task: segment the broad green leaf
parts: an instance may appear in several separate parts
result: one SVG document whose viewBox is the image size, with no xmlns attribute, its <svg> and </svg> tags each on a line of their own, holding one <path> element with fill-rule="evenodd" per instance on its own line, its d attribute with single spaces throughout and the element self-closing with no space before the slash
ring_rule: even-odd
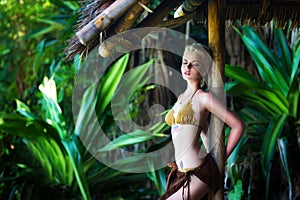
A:
<svg viewBox="0 0 300 200">
<path fill-rule="evenodd" d="M 68 180 L 70 175 L 72 177 L 73 170 L 69 167 L 70 172 L 65 169 L 68 167 L 66 166 L 72 164 L 65 159 L 65 157 L 68 157 L 58 144 L 51 138 L 39 138 L 38 140 L 34 139 L 32 140 L 24 139 L 25 144 L 27 145 L 29 150 L 34 156 L 37 160 L 42 166 L 47 175 L 47 176 L 52 183 L 58 184 L 67 185 L 71 186 L 72 180 Z"/>
<path fill-rule="evenodd" d="M 239 66 L 234 66 L 226 65 L 225 70 L 225 75 L 249 87 L 259 88 L 260 87 L 265 88 L 265 86 L 257 81 L 250 73 L 241 67 Z"/>
<path fill-rule="evenodd" d="M 299 108 L 299 102 L 300 90 L 295 90 L 294 92 L 289 94 L 288 98 L 289 104 L 289 114 L 294 117 L 297 117 L 297 115 Z"/>
<path fill-rule="evenodd" d="M 126 74 L 122 79 L 116 92 L 112 100 L 112 106 L 114 109 L 114 119 L 124 121 L 130 121 L 131 119 L 131 114 L 129 110 L 129 106 L 128 106 L 131 101 L 130 97 L 134 97 L 135 91 L 139 91 L 140 88 L 146 84 L 150 77 L 151 76 L 146 76 L 146 72 L 148 71 L 149 67 L 153 61 L 154 60 L 151 60 L 146 63 L 137 67 L 136 67 L 128 72 Z"/>
<path fill-rule="evenodd" d="M 41 120 L 36 119 L 34 120 L 30 120 L 23 118 L 18 115 L 12 114 L 0 114 L 0 129 L 8 133 L 18 136 L 22 138 L 35 139 L 37 139 L 41 137 L 43 138 L 47 138 L 49 137 L 54 138 L 59 143 L 60 139 L 56 130 L 51 126 L 47 123 Z"/>
<path fill-rule="evenodd" d="M 53 77 L 49 79 L 46 77 L 44 77 L 44 81 L 43 82 L 39 87 L 39 88 L 43 95 L 43 104 L 45 107 L 46 114 L 45 118 L 47 122 L 55 128 L 59 134 L 61 138 L 66 138 L 67 136 L 66 125 L 62 115 L 62 111 L 60 107 L 57 102 L 57 100 L 56 85 L 54 80 Z"/>
<path fill-rule="evenodd" d="M 272 162 L 274 155 L 277 142 L 277 140 L 280 136 L 284 125 L 287 118 L 287 114 L 283 114 L 276 117 L 272 120 L 271 120 L 266 132 L 261 150 L 262 153 L 260 158 L 262 169 L 266 179 L 266 194 L 268 194 L 269 188 L 269 183 L 270 171 Z"/>
<path fill-rule="evenodd" d="M 162 137 L 166 136 L 164 134 L 156 133 L 151 134 L 148 132 L 140 130 L 135 130 L 135 131 L 130 133 L 124 134 L 115 139 L 108 144 L 106 146 L 99 150 L 100 152 L 111 151 L 115 149 L 121 148 L 126 146 L 135 144 L 147 141 L 157 137 Z"/>
<path fill-rule="evenodd" d="M 98 95 L 97 112 L 101 115 L 111 100 L 114 93 L 122 77 L 127 65 L 129 58 L 129 54 L 126 54 L 118 60 L 109 70 L 108 72 L 102 80 L 100 86 Z"/>
<path fill-rule="evenodd" d="M 97 85 L 93 84 L 89 87 L 88 87 L 84 93 L 83 98 L 80 104 L 80 107 L 79 112 L 76 117 L 76 121 L 74 133 L 77 135 L 80 135 L 85 130 L 87 130 L 87 126 L 91 124 L 92 116 L 95 116 L 96 93 L 96 86 Z M 87 134 L 89 133 L 85 132 L 83 133 Z"/>
<path fill-rule="evenodd" d="M 254 46 L 256 50 L 257 54 L 259 54 L 264 55 L 264 56 L 266 59 L 272 66 L 276 66 L 278 61 L 276 57 L 275 57 L 273 53 L 270 49 L 261 38 L 261 36 L 251 27 L 246 25 L 241 27 L 243 31 L 245 38 L 246 36 L 249 40 L 254 41 Z M 247 43 L 245 43 L 246 45 L 247 47 Z"/>
<path fill-rule="evenodd" d="M 63 143 L 70 157 L 76 180 L 82 196 L 82 198 L 87 200 L 91 199 L 90 193 L 87 182 L 86 176 L 84 172 L 84 168 L 81 157 L 75 143 L 70 140 L 65 140 L 67 141 L 63 141 Z M 77 137 L 75 134 L 73 137 Z"/>
<path fill-rule="evenodd" d="M 266 59 L 263 54 L 261 54 L 258 52 L 253 44 L 256 42 L 250 40 L 248 42 L 247 40 L 248 45 L 247 46 L 253 59 L 256 64 L 258 71 L 260 75 L 266 83 L 267 84 L 270 86 L 280 89 L 282 93 L 286 96 L 287 95 L 288 87 L 288 86 L 281 74 L 279 73 L 277 69 L 272 67 L 268 61 Z M 244 39 L 244 41 L 246 44 L 246 40 L 248 39 Z"/>
<path fill-rule="evenodd" d="M 274 31 L 274 45 L 276 49 L 276 52 L 278 57 L 278 61 L 282 62 L 282 68 L 279 68 L 281 74 L 285 74 L 287 77 L 290 73 L 291 75 L 291 69 L 292 63 L 290 50 L 285 37 L 281 29 L 275 28 Z M 279 66 L 281 65 L 276 65 Z"/>
<path fill-rule="evenodd" d="M 55 4 L 59 7 L 66 10 L 75 11 L 79 8 L 78 2 L 76 1 L 67 1 L 55 0 L 51 0 L 51 2 Z"/>
<path fill-rule="evenodd" d="M 24 40 L 27 40 L 33 38 L 40 37 L 48 33 L 50 33 L 56 31 L 60 31 L 66 28 L 65 27 L 63 23 L 64 23 L 63 21 L 55 20 L 46 19 L 35 17 L 32 19 L 35 20 L 37 22 L 45 23 L 47 26 L 47 27 L 39 29 L 40 30 L 34 30 L 30 33 L 23 37 Z"/>
<path fill-rule="evenodd" d="M 254 124 L 255 123 L 258 123 L 258 119 L 264 123 L 269 122 L 269 117 L 264 113 L 266 112 L 261 112 L 261 110 L 259 109 L 257 109 L 247 106 L 242 109 L 241 110 L 242 116 L 249 116 L 249 117 L 251 116 L 250 120 L 247 120 L 248 123 L 250 123 L 254 121 L 255 120 Z"/>
<path fill-rule="evenodd" d="M 151 171 L 147 173 L 147 175 L 152 182 L 153 182 L 155 186 L 158 191 L 159 195 L 163 195 L 166 189 L 166 177 L 164 169 L 156 170 L 155 171 L 154 165 L 151 160 L 148 163 L 150 170 Z"/>
<path fill-rule="evenodd" d="M 285 137 L 278 139 L 278 147 L 280 156 L 280 160 L 283 167 L 284 172 L 289 186 L 289 199 L 292 199 L 292 191 L 293 191 L 291 175 L 288 159 L 288 142 L 286 137 Z"/>
<path fill-rule="evenodd" d="M 242 29 L 244 34 L 242 34 L 236 27 L 235 29 L 238 33 L 244 42 L 256 65 L 259 73 L 262 79 L 269 85 L 277 88 L 286 96 L 287 96 L 288 86 L 288 82 L 280 72 L 278 68 L 277 63 L 278 62 L 276 58 L 269 49 L 260 38 L 256 32 L 250 27 L 246 26 L 243 26 Z"/>
<path fill-rule="evenodd" d="M 31 113 L 30 108 L 24 103 L 19 100 L 16 99 L 17 109 L 16 108 L 17 112 L 18 112 L 22 115 L 26 117 L 28 119 L 32 119 L 30 120 L 36 119 L 36 116 L 35 115 Z"/>
<path fill-rule="evenodd" d="M 273 106 L 275 105 L 271 105 L 267 102 L 266 102 L 264 98 L 250 91 L 246 90 L 243 91 L 242 90 L 239 96 L 244 99 L 253 104 L 251 105 L 254 106 L 258 106 L 263 109 L 267 113 L 271 116 L 278 114 L 278 111 L 276 107 Z"/>
<path fill-rule="evenodd" d="M 297 80 L 297 76 L 298 76 L 300 72 L 299 68 L 300 56 L 300 36 L 296 41 L 294 46 L 293 47 L 293 56 L 291 68 L 290 80 L 289 85 L 292 86 L 294 81 Z M 299 85 L 299 82 L 298 83 Z"/>
<path fill-rule="evenodd" d="M 236 81 L 231 81 L 233 82 L 227 82 L 225 83 L 225 87 L 224 87 L 226 92 L 229 94 L 233 94 L 237 92 L 234 92 L 237 90 L 235 89 L 241 87 L 239 86 L 243 87 L 242 84 Z"/>
<path fill-rule="evenodd" d="M 128 72 L 126 75 L 126 79 L 121 81 L 121 87 L 119 87 L 119 90 L 124 91 L 124 89 L 122 88 L 126 88 L 130 94 L 142 85 L 143 86 L 148 79 L 145 76 L 146 72 L 148 71 L 149 67 L 153 62 L 155 60 L 151 59 L 146 63 L 136 67 Z"/>
<path fill-rule="evenodd" d="M 260 83 L 254 78 L 248 72 L 242 68 L 237 66 L 226 66 L 225 72 L 226 76 L 227 76 L 234 79 L 234 80 L 238 81 L 246 86 L 251 90 L 255 90 L 259 93 L 256 94 L 262 97 L 267 99 L 263 102 L 266 104 L 269 104 L 269 107 L 278 107 L 282 112 L 287 113 L 288 113 L 288 101 L 280 95 L 278 95 L 282 98 L 279 99 L 275 92 L 269 91 L 271 89 L 267 87 Z M 239 84 L 239 89 L 235 92 L 239 93 L 238 95 L 240 96 L 246 92 L 241 92 L 241 87 Z M 232 94 L 232 90 L 227 89 L 227 91 L 231 92 Z M 238 86 L 235 82 L 233 86 Z M 246 89 L 247 88 L 242 89 L 245 91 Z M 276 111 L 276 108 L 272 109 Z M 262 100 L 264 99 L 259 99 Z"/>
<path fill-rule="evenodd" d="M 274 107 L 274 109 L 278 109 L 279 110 L 283 113 L 289 114 L 289 103 L 285 98 L 284 101 L 281 97 L 281 99 L 277 96 L 275 92 L 267 90 L 260 89 L 256 89 L 257 92 L 259 92 L 259 95 L 265 98 L 266 98 L 265 104 L 269 104 L 269 107 Z"/>
<path fill-rule="evenodd" d="M 233 190 L 230 190 L 228 194 L 228 200 L 241 200 L 243 195 L 242 181 L 240 180 L 238 180 L 236 184 L 234 186 Z"/>
</svg>

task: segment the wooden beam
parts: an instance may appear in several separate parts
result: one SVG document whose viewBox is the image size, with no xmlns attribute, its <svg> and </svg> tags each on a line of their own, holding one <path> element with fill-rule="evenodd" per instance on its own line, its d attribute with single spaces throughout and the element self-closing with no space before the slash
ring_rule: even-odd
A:
<svg viewBox="0 0 300 200">
<path fill-rule="evenodd" d="M 210 75 L 209 86 L 210 91 L 214 93 L 223 103 L 225 99 L 224 86 L 224 82 L 225 52 L 225 21 L 224 4 L 224 0 L 209 0 L 208 7 L 208 42 L 211 49 L 214 55 L 214 60 L 212 68 Z M 215 159 L 218 166 L 220 172 L 224 177 L 225 161 L 225 143 L 224 124 L 221 120 L 214 116 L 212 116 L 210 126 L 209 142 L 212 155 Z M 208 198 L 220 200 L 224 198 L 224 189 L 222 184 L 222 187 L 216 194 L 210 193 Z"/>
</svg>

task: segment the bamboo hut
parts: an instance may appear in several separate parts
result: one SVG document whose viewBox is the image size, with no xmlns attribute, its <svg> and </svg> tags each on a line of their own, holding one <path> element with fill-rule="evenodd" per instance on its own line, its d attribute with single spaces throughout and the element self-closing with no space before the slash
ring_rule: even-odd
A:
<svg viewBox="0 0 300 200">
<path fill-rule="evenodd" d="M 88 0 L 82 3 L 82 10 L 78 24 L 75 28 L 76 35 L 69 42 L 66 52 L 67 59 L 72 59 L 75 55 L 80 54 L 83 58 L 103 40 L 107 37 L 114 35 L 133 28 L 142 27 L 164 27 L 172 29 L 182 25 L 192 19 L 201 21 L 207 25 L 208 31 L 208 43 L 215 56 L 214 65 L 214 69 L 211 75 L 211 81 L 216 89 L 215 93 L 218 94 L 218 88 L 224 85 L 215 77 L 224 76 L 225 56 L 225 24 L 240 22 L 243 24 L 249 24 L 257 26 L 263 26 L 274 20 L 279 27 L 299 28 L 300 24 L 300 0 L 188 0 L 184 1 L 178 0 L 161 0 L 161 3 L 153 10 L 148 7 L 152 2 L 149 0 L 119 0 L 115 1 L 109 0 Z M 216 138 L 220 138 L 215 149 L 215 155 L 220 171 L 224 171 L 224 132 L 219 122 L 215 121 L 211 126 L 220 133 L 210 140 L 216 142 Z M 181 7 L 184 8 L 184 14 L 177 18 L 169 18 L 169 13 Z M 214 199 L 223 199 L 223 189 L 213 196 Z M 139 19 L 139 23 L 135 22 Z"/>
<path fill-rule="evenodd" d="M 175 10 L 184 2 L 177 0 L 163 0 L 154 10 L 150 10 L 147 6 L 151 3 L 151 0 L 142 0 L 138 1 L 134 0 L 121 0 L 117 1 L 107 0 L 95 0 L 97 1 L 87 0 L 82 2 L 82 10 L 76 27 L 74 27 L 74 31 L 77 32 L 81 30 L 91 22 L 91 21 L 100 16 L 108 16 L 104 13 L 113 13 L 109 16 L 110 20 L 105 25 L 95 31 L 96 33 L 89 41 L 84 44 L 82 44 L 76 35 L 69 41 L 66 50 L 66 58 L 71 59 L 77 54 L 86 55 L 96 46 L 99 44 L 100 32 L 105 32 L 107 37 L 137 27 L 149 27 L 154 26 L 158 27 L 175 28 L 185 23 L 191 19 L 201 20 L 206 24 L 208 20 L 208 1 L 198 0 L 195 2 L 202 2 L 194 9 L 183 16 L 175 19 L 168 19 L 167 17 L 170 13 L 170 12 Z M 286 27 L 290 21 L 290 28 L 292 29 L 300 26 L 300 2 L 297 0 L 225 0 L 221 1 L 214 1 L 222 12 L 223 20 L 232 23 L 240 22 L 260 26 L 270 23 L 270 21 L 274 20 L 279 27 Z M 142 17 L 141 23 L 136 24 L 135 22 Z M 120 3 L 125 4 L 130 6 L 120 6 Z M 192 0 L 186 2 L 193 2 Z M 147 14 L 145 15 L 145 9 Z"/>
</svg>

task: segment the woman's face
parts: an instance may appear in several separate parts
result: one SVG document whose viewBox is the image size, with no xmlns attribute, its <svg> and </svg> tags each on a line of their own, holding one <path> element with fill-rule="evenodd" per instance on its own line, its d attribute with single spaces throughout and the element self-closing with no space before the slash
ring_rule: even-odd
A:
<svg viewBox="0 0 300 200">
<path fill-rule="evenodd" d="M 183 56 L 183 58 L 181 68 L 182 75 L 184 79 L 189 80 L 195 80 L 199 81 L 202 79 L 202 75 L 200 73 L 202 69 L 201 64 L 201 57 L 198 53 L 194 52 L 185 52 Z"/>
</svg>

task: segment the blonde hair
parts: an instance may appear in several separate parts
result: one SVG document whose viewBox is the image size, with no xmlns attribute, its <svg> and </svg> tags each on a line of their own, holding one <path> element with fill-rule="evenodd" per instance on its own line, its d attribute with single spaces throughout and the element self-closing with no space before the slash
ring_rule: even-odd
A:
<svg viewBox="0 0 300 200">
<path fill-rule="evenodd" d="M 209 72 L 211 68 L 212 62 L 213 62 L 212 53 L 209 48 L 199 43 L 195 43 L 188 45 L 185 47 L 184 54 L 188 52 L 191 52 L 196 53 L 200 56 L 201 60 L 200 66 L 199 66 L 198 70 L 202 76 L 202 80 L 200 80 L 200 86 L 202 89 L 205 85 L 205 81 L 203 76 L 207 75 Z"/>
<path fill-rule="evenodd" d="M 187 45 L 184 52 L 193 52 L 198 53 L 201 57 L 202 58 L 201 60 L 204 65 L 208 67 L 210 67 L 212 63 L 213 59 L 212 57 L 213 57 L 211 50 L 206 46 L 199 43 L 192 43 L 194 44 Z"/>
</svg>

